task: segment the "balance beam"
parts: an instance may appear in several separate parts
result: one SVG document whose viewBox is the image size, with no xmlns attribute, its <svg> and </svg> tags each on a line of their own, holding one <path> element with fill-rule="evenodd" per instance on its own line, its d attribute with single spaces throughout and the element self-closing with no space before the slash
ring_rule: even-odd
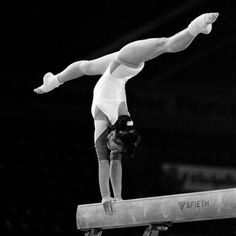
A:
<svg viewBox="0 0 236 236">
<path fill-rule="evenodd" d="M 76 215 L 77 228 L 84 231 L 92 229 L 103 229 L 120 228 L 142 226 L 161 223 L 175 223 L 210 220 L 232 218 L 236 218 L 236 188 L 230 189 L 199 192 L 164 196 L 127 200 L 116 202 L 115 207 L 116 211 L 112 216 L 106 215 L 101 203 L 78 205 Z"/>
</svg>

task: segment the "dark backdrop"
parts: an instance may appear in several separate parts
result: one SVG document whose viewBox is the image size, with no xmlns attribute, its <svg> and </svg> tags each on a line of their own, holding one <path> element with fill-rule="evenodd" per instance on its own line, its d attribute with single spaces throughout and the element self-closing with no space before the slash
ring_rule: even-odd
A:
<svg viewBox="0 0 236 236">
<path fill-rule="evenodd" d="M 235 142 L 236 129 L 235 122 L 236 111 L 235 86 L 235 56 L 236 44 L 235 18 L 236 2 L 232 0 L 220 1 L 207 0 L 157 1 L 150 1 L 139 2 L 86 1 L 77 3 L 61 2 L 56 4 L 30 3 L 2 4 L 0 18 L 1 72 L 0 110 L 1 130 L 1 150 L 0 167 L 3 174 L 3 213 L 1 223 L 1 232 L 28 233 L 48 233 L 53 232 L 82 235 L 76 228 L 75 214 L 77 205 L 100 201 L 98 182 L 97 160 L 93 144 L 93 122 L 90 112 L 93 87 L 99 77 L 83 77 L 65 84 L 52 92 L 40 96 L 33 93 L 33 89 L 41 84 L 43 75 L 49 71 L 57 73 L 76 60 L 92 59 L 117 50 L 131 41 L 144 38 L 169 36 L 187 27 L 190 21 L 200 14 L 213 11 L 221 12 L 210 36 L 200 35 L 188 49 L 180 53 L 163 55 L 155 60 L 146 63 L 145 69 L 134 79 L 127 84 L 127 94 L 130 111 L 142 136 L 142 140 L 136 158 L 132 161 L 124 160 L 123 193 L 124 199 L 137 198 L 186 192 L 181 186 L 167 184 L 162 168 L 163 163 L 181 163 L 214 167 L 236 168 L 235 155 L 236 151 Z M 233 235 L 235 231 L 234 220 L 193 223 L 176 225 L 162 235 Z M 143 227 L 119 230 L 105 231 L 103 235 L 142 235 Z"/>
</svg>

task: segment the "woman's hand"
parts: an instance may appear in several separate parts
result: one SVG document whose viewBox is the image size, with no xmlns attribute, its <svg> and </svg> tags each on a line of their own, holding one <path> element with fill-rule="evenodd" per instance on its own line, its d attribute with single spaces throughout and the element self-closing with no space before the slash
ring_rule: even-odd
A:
<svg viewBox="0 0 236 236">
<path fill-rule="evenodd" d="M 104 197 L 102 200 L 102 204 L 105 211 L 107 215 L 113 215 L 113 214 L 115 211 L 115 206 L 114 202 L 115 202 L 113 198 L 109 197 Z"/>
</svg>

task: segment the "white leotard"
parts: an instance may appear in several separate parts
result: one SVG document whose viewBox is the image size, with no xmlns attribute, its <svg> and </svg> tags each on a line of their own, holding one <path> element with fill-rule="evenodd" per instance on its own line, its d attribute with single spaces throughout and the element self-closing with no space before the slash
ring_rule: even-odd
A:
<svg viewBox="0 0 236 236">
<path fill-rule="evenodd" d="M 126 98 L 125 85 L 128 80 L 138 74 L 144 67 L 144 63 L 142 63 L 140 67 L 135 68 L 131 67 L 121 64 L 110 74 L 110 64 L 95 86 L 93 93 L 93 100 L 91 110 L 93 117 L 95 117 L 95 110 L 96 106 L 107 116 L 112 125 L 116 122 L 118 118 L 118 114 L 119 106 L 122 102 L 126 102 Z"/>
</svg>

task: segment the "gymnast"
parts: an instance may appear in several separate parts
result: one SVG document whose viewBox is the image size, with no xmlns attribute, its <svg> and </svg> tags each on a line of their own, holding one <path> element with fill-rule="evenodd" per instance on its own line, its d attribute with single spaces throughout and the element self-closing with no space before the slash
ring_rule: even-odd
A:
<svg viewBox="0 0 236 236">
<path fill-rule="evenodd" d="M 44 75 L 42 85 L 34 89 L 34 93 L 43 94 L 52 90 L 66 82 L 80 77 L 84 75 L 102 75 L 94 87 L 91 110 L 94 121 L 94 138 L 95 148 L 98 160 L 99 172 L 99 184 L 103 207 L 107 215 L 112 215 L 115 209 L 114 202 L 122 200 L 122 158 L 133 158 L 136 147 L 140 141 L 140 136 L 136 129 L 128 109 L 126 97 L 125 85 L 128 80 L 138 74 L 143 68 L 145 62 L 155 58 L 164 53 L 173 53 L 181 51 L 187 48 L 199 33 L 208 34 L 211 32 L 213 23 L 217 20 L 219 13 L 214 13 L 206 13 L 199 16 L 192 21 L 186 28 L 170 37 L 152 38 L 134 41 L 124 46 L 118 51 L 93 60 L 80 60 L 71 64 L 58 74 L 54 74 L 49 72 Z M 110 190 L 110 180 L 111 182 L 113 197 Z"/>
</svg>

